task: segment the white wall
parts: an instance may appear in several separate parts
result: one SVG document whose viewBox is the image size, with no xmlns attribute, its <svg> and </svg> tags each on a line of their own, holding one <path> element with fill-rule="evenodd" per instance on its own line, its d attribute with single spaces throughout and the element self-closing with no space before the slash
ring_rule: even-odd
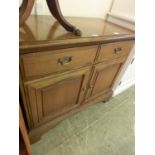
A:
<svg viewBox="0 0 155 155">
<path fill-rule="evenodd" d="M 106 13 L 109 9 L 112 0 L 59 0 L 59 2 L 63 15 L 66 16 L 84 17 L 90 17 L 105 18 L 106 14 Z M 47 8 L 46 0 L 36 0 L 35 3 L 35 5 L 33 9 L 33 14 L 44 14 L 48 15 L 49 13 L 48 6 Z"/>
<path fill-rule="evenodd" d="M 135 21 L 134 16 L 135 18 L 135 4 L 135 0 L 113 0 L 112 2 L 112 6 L 108 13 L 109 15 L 109 21 L 111 21 L 120 25 L 124 26 L 133 30 L 135 29 L 134 25 Z"/>
<path fill-rule="evenodd" d="M 134 19 L 135 11 L 135 0 L 114 0 L 113 5 L 111 11 L 113 13 L 115 13 L 121 15 L 125 17 Z"/>
</svg>

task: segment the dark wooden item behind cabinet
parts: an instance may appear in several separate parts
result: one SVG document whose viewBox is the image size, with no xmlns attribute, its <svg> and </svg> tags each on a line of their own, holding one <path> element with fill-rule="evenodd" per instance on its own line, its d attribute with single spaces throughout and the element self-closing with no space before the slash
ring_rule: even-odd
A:
<svg viewBox="0 0 155 155">
<path fill-rule="evenodd" d="M 75 35 L 80 36 L 82 32 L 74 26 L 69 23 L 64 17 L 61 12 L 61 10 L 59 5 L 59 1 L 57 0 L 46 0 L 47 2 L 48 7 L 51 13 L 58 21 L 67 31 L 72 32 L 73 32 Z"/>
<path fill-rule="evenodd" d="M 24 120 L 21 108 L 19 105 L 19 155 L 32 155 L 31 147 L 29 139 L 27 132 L 27 131 Z"/>
<path fill-rule="evenodd" d="M 19 24 L 20 26 L 24 24 L 24 23 L 30 15 L 33 7 L 34 3 L 35 0 L 22 0 L 22 3 L 19 9 Z"/>
<path fill-rule="evenodd" d="M 79 36 L 81 35 L 81 31 L 67 21 L 62 14 L 59 4 L 59 1 L 57 0 L 46 0 L 48 7 L 51 13 L 58 21 L 67 31 L 72 32 L 76 35 Z M 20 26 L 24 24 L 28 17 L 30 16 L 34 3 L 35 0 L 23 0 L 19 10 L 19 22 Z"/>
<path fill-rule="evenodd" d="M 65 118 L 99 101 L 105 101 L 109 100 L 113 93 L 112 89 L 116 79 L 131 51 L 134 44 L 134 32 L 103 20 L 86 18 L 70 18 L 68 19 L 79 26 L 83 31 L 83 36 L 77 37 L 62 30 L 59 25 L 55 26 L 55 20 L 53 20 L 48 16 L 32 16 L 27 20 L 27 25 L 20 28 L 20 88 L 23 106 L 28 124 L 28 131 L 31 142 L 38 140 L 42 134 L 57 124 Z M 113 34 L 117 31 L 117 35 Z"/>
</svg>

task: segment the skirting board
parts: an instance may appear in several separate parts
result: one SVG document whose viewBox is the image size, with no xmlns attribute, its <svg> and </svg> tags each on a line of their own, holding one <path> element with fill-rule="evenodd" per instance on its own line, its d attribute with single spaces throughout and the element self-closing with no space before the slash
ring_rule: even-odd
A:
<svg viewBox="0 0 155 155">
<path fill-rule="evenodd" d="M 121 83 L 123 84 L 119 86 L 115 89 L 117 90 L 114 90 L 113 97 L 121 93 L 129 88 L 135 84 L 135 81 L 133 80 L 129 80 L 131 81 L 128 81 L 124 83 Z"/>
<path fill-rule="evenodd" d="M 132 30 L 135 30 L 135 22 L 134 18 L 128 17 L 116 12 L 107 12 L 107 20 L 115 24 L 117 24 L 121 26 L 125 27 Z"/>
</svg>

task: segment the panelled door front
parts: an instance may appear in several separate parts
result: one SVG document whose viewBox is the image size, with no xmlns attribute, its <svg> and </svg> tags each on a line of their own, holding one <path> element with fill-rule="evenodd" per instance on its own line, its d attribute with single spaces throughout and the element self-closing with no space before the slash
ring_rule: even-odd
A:
<svg viewBox="0 0 155 155">
<path fill-rule="evenodd" d="M 89 90 L 87 94 L 87 99 L 89 99 L 97 97 L 104 94 L 104 92 L 109 92 L 107 91 L 111 90 L 113 83 L 123 63 L 122 61 L 120 62 L 116 62 L 108 64 L 102 63 L 103 64 L 98 64 L 94 66 L 94 70 L 92 78 L 90 83 Z"/>
<path fill-rule="evenodd" d="M 81 104 L 82 100 L 83 101 L 90 71 L 89 67 L 85 69 L 80 70 L 70 73 L 64 74 L 48 77 L 38 80 L 30 82 L 25 83 L 25 89 L 28 95 L 28 101 L 30 106 L 32 119 L 33 121 L 33 125 L 35 126 L 39 124 L 55 118 L 67 112 Z"/>
</svg>

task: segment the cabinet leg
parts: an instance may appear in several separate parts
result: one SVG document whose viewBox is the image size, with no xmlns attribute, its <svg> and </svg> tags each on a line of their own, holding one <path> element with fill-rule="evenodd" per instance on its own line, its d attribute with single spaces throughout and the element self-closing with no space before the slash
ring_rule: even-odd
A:
<svg viewBox="0 0 155 155">
<path fill-rule="evenodd" d="M 106 99 L 101 102 L 105 103 L 108 102 L 110 99 L 111 98 L 107 99 Z"/>
<path fill-rule="evenodd" d="M 36 136 L 31 137 L 30 135 L 30 140 L 31 144 L 32 144 L 40 140 L 42 135 L 36 135 L 38 136 Z"/>
<path fill-rule="evenodd" d="M 101 102 L 105 103 L 108 102 L 111 98 L 112 97 L 108 97 L 106 98 Z"/>
<path fill-rule="evenodd" d="M 79 36 L 81 36 L 81 31 L 74 26 L 72 25 L 66 20 L 62 14 L 62 12 L 61 12 L 58 0 L 46 0 L 48 7 L 51 13 L 58 21 L 67 31 L 72 32 L 76 35 Z"/>
<path fill-rule="evenodd" d="M 106 95 L 104 99 L 105 100 L 102 100 L 103 103 L 107 102 L 111 99 L 113 92 L 114 91 L 109 91 Z"/>
</svg>

